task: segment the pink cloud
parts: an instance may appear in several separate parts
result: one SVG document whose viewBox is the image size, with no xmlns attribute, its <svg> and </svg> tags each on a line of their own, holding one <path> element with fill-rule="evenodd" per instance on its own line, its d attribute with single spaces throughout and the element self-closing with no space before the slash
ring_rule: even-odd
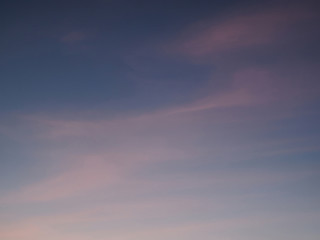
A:
<svg viewBox="0 0 320 240">
<path fill-rule="evenodd" d="M 145 198 L 137 198 L 130 193 L 130 198 L 123 198 L 119 201 L 100 202 L 98 205 L 93 202 L 85 206 L 80 206 L 76 209 L 62 213 L 50 212 L 50 215 L 40 216 L 36 214 L 18 219 L 10 223 L 4 223 L 0 228 L 0 237 L 11 240 L 34 239 L 40 239 L 46 236 L 46 239 L 90 239 L 92 236 L 116 239 L 130 239 L 133 237 L 139 239 L 150 239 L 147 237 L 166 236 L 169 238 L 175 236 L 186 237 L 192 234 L 197 234 L 205 232 L 225 235 L 232 229 L 234 231 L 245 228 L 250 227 L 255 229 L 265 227 L 265 224 L 280 224 L 289 220 L 292 216 L 302 218 L 304 214 L 290 213 L 290 216 L 277 214 L 276 218 L 273 217 L 276 212 L 252 212 L 229 215 L 233 208 L 244 207 L 257 196 L 253 194 L 245 194 L 241 195 L 237 193 L 230 196 L 223 196 L 219 194 L 214 195 L 210 198 L 196 195 L 188 196 L 170 196 L 154 197 L 150 198 L 150 194 Z M 187 218 L 194 214 L 206 212 L 208 211 L 217 213 L 209 219 L 197 219 L 197 217 Z M 268 181 L 278 184 L 281 179 L 280 173 L 278 177 L 268 176 Z M 258 175 L 250 179 L 245 179 L 249 183 L 256 182 L 265 177 Z M 242 183 L 235 178 L 233 182 L 237 190 Z M 98 228 L 93 231 L 89 230 L 91 225 L 104 226 L 103 228 Z M 173 219 L 178 216 L 186 216 L 178 222 L 168 220 Z M 179 186 L 191 184 L 196 179 L 190 179 Z M 156 185 L 147 187 L 152 188 L 157 192 Z M 222 181 L 227 180 L 228 176 L 225 175 Z M 316 216 L 307 215 L 308 219 Z M 139 188 L 145 188 L 145 186 L 136 186 Z M 85 226 L 84 231 L 80 226 Z M 246 178 L 245 173 L 241 175 Z M 214 186 L 210 185 L 213 191 Z M 136 224 L 141 222 L 145 224 Z M 230 213 L 225 215 L 222 213 Z"/>
<path fill-rule="evenodd" d="M 223 109 L 228 109 L 236 107 L 242 107 L 257 108 L 265 107 L 274 109 L 284 107 L 284 110 L 289 113 L 292 107 L 302 105 L 315 100 L 319 94 L 319 88 L 314 76 L 318 76 L 319 68 L 316 64 L 311 66 L 297 66 L 298 71 L 293 69 L 288 69 L 274 66 L 267 68 L 259 67 L 253 67 L 241 68 L 235 71 L 230 71 L 225 80 L 228 86 L 219 91 L 213 91 L 212 95 L 208 90 L 210 87 L 206 86 L 207 96 L 203 96 L 191 102 L 184 105 L 165 110 L 163 113 L 171 114 L 190 113 L 208 110 Z"/>
<path fill-rule="evenodd" d="M 228 18 L 214 21 L 212 20 L 203 21 L 192 26 L 184 32 L 182 37 L 178 37 L 176 41 L 172 46 L 167 49 L 171 52 L 176 52 L 196 57 L 197 56 L 206 56 L 241 48 L 265 45 L 272 43 L 279 39 L 283 38 L 293 26 L 297 23 L 308 19 L 314 15 L 311 11 L 303 7 L 285 7 L 281 6 L 274 8 L 269 8 L 266 10 L 254 11 L 246 10 L 240 13 L 236 13 Z"/>
<path fill-rule="evenodd" d="M 98 190 L 111 191 L 118 186 L 122 186 L 129 192 L 145 191 L 149 191 L 154 188 L 159 189 L 180 189 L 184 186 L 195 187 L 199 185 L 204 186 L 213 186 L 221 184 L 227 185 L 240 184 L 246 185 L 252 182 L 257 183 L 275 181 L 273 180 L 289 179 L 299 177 L 295 174 L 291 175 L 273 175 L 271 178 L 268 173 L 256 175 L 247 173 L 239 175 L 233 173 L 230 175 L 225 173 L 213 176 L 209 175 L 203 175 L 200 179 L 198 176 L 182 175 L 167 176 L 166 179 L 159 179 L 159 181 L 152 179 L 135 179 L 135 172 L 142 168 L 147 169 L 155 164 L 175 161 L 184 164 L 181 160 L 193 157 L 200 157 L 202 153 L 194 147 L 188 147 L 188 145 L 184 145 L 172 147 L 161 142 L 151 143 L 147 138 L 139 143 L 138 145 L 131 142 L 124 142 L 116 148 L 115 147 L 100 149 L 94 148 L 93 152 L 84 152 L 80 155 L 79 150 L 70 149 L 71 152 L 61 149 L 55 156 L 55 160 L 61 163 L 61 170 L 46 178 L 25 186 L 5 195 L 1 199 L 2 203 L 10 204 L 22 202 L 48 202 L 85 195 Z M 87 136 L 90 139 L 95 138 L 97 133 Z M 103 132 L 100 134 L 108 134 L 108 132 Z M 61 138 L 54 140 L 61 141 Z M 44 152 L 43 157 L 47 155 Z M 173 177 L 173 181 L 169 177 Z"/>
<path fill-rule="evenodd" d="M 6 206 L 14 207 L 22 203 L 39 202 L 56 205 L 54 201 L 68 198 L 75 206 L 75 212 L 59 214 L 50 212 L 49 216 L 37 216 L 34 212 L 24 219 L 0 228 L 0 237 L 10 240 L 39 240 L 45 238 L 49 240 L 68 240 L 72 239 L 83 240 L 112 238 L 122 240 L 133 239 L 159 239 L 163 238 L 186 239 L 190 236 L 206 236 L 227 237 L 231 229 L 237 231 L 252 226 L 256 229 L 272 222 L 280 223 L 286 221 L 272 218 L 243 215 L 228 217 L 232 209 L 241 209 L 242 204 L 255 197 L 239 194 L 240 188 L 254 188 L 264 185 L 273 185 L 290 181 L 296 181 L 311 173 L 299 170 L 287 172 L 277 171 L 217 171 L 214 175 L 210 172 L 197 174 L 183 171 L 170 173 L 159 170 L 159 174 L 143 176 L 143 171 L 148 171 L 148 166 L 164 161 L 177 161 L 183 167 L 184 162 L 179 160 L 189 157 L 197 159 L 200 153 L 186 145 L 178 145 L 167 138 L 155 142 L 144 133 L 152 129 L 151 135 L 158 135 L 161 131 L 176 132 L 178 141 L 183 141 L 184 135 L 177 129 L 182 122 L 174 120 L 180 115 L 164 112 L 153 115 L 135 116 L 127 119 L 99 120 L 88 121 L 81 119 L 68 121 L 61 116 L 55 118 L 34 116 L 28 119 L 37 123 L 42 136 L 41 141 L 47 131 L 53 143 L 64 141 L 70 144 L 79 136 L 92 140 L 103 135 L 114 138 L 121 134 L 121 144 L 117 147 L 105 145 L 102 149 L 93 148 L 88 153 L 81 148 L 86 144 L 80 146 L 78 150 L 70 150 L 60 149 L 62 167 L 67 166 L 65 170 L 30 185 L 25 186 L 7 198 Z M 230 92 L 243 88 L 249 91 L 264 91 L 269 84 L 263 85 L 264 79 L 256 86 L 242 76 L 268 76 L 266 72 L 262 71 L 258 73 L 252 70 L 237 75 Z M 206 213 L 209 209 L 216 219 L 198 220 L 194 215 Z M 102 198 L 84 203 L 76 199 L 93 193 L 96 199 L 104 194 Z M 51 132 L 56 130 L 62 132 L 73 126 L 77 126 L 65 135 L 51 136 Z M 220 188 L 234 190 L 236 194 L 226 195 L 219 193 Z M 231 101 L 227 104 L 222 100 L 219 106 L 237 106 Z M 167 223 L 166 220 L 178 217 L 186 219 Z M 203 196 L 201 192 L 209 189 L 212 194 Z M 181 193 L 181 189 L 191 194 L 176 195 L 171 193 Z M 188 132 L 195 126 L 188 122 Z M 222 94 L 227 99 L 233 99 L 227 94 Z M 209 155 L 213 162 L 216 155 Z M 97 226 L 94 230 L 90 229 L 91 226 Z M 232 155 L 236 160 L 240 156 Z M 131 137 L 127 143 L 126 137 Z M 68 139 L 70 135 L 76 137 Z M 248 104 L 245 100 L 242 104 Z"/>
<path fill-rule="evenodd" d="M 49 152 L 45 151 L 40 154 L 41 158 L 48 159 L 48 155 L 54 161 L 60 164 L 59 170 L 52 173 L 47 177 L 32 183 L 27 184 L 6 194 L 1 197 L 0 202 L 7 204 L 14 204 L 24 202 L 50 202 L 62 199 L 68 199 L 88 194 L 92 192 L 101 190 L 108 191 L 112 189 L 116 186 L 131 179 L 134 172 L 147 165 L 151 165 L 157 162 L 162 162 L 181 159 L 192 155 L 191 151 L 185 151 L 164 145 L 150 143 L 146 140 L 137 145 L 130 142 L 124 142 L 118 146 L 88 149 L 87 151 L 76 149 L 61 149 L 55 150 L 53 154 Z M 91 140 L 98 136 L 94 133 L 85 137 Z M 58 139 L 52 141 L 61 141 L 61 137 Z M 105 130 L 102 134 L 109 134 Z M 65 140 L 69 144 L 69 140 Z"/>
<path fill-rule="evenodd" d="M 42 238 L 46 238 L 46 236 L 49 232 L 47 228 L 42 225 L 38 224 L 24 222 L 22 223 L 17 223 L 7 226 L 7 224 L 3 224 L 0 228 L 0 237 L 1 239 L 12 240 L 23 240 L 21 239 L 30 240 L 39 240 Z"/>
<path fill-rule="evenodd" d="M 25 186 L 20 189 L 8 194 L 1 199 L 1 202 L 9 203 L 18 202 L 36 202 L 51 201 L 63 198 L 72 197 L 89 191 L 98 187 L 110 185 L 118 176 L 117 171 L 113 165 L 105 162 L 101 159 L 96 157 L 90 157 L 75 161 L 77 165 L 68 170 L 66 170 L 53 176 L 30 185 Z"/>
<path fill-rule="evenodd" d="M 169 221 L 165 223 L 156 224 L 147 222 L 141 225 L 134 221 L 141 221 L 142 217 L 138 207 L 131 222 L 122 221 L 114 223 L 114 221 L 110 222 L 106 219 L 113 219 L 113 215 L 106 215 L 104 221 L 100 218 L 89 218 L 89 221 L 84 222 L 86 227 L 81 228 L 81 222 L 83 218 L 88 218 L 87 214 L 91 215 L 90 211 L 86 213 L 84 212 L 65 214 L 53 214 L 48 217 L 35 217 L 21 220 L 13 224 L 5 224 L 0 227 L 0 237 L 10 240 L 39 240 L 45 238 L 49 240 L 54 240 L 58 239 L 65 240 L 78 240 L 103 239 L 110 238 L 118 240 L 139 239 L 169 239 L 174 238 L 193 239 L 200 236 L 206 239 L 214 237 L 221 239 L 234 239 L 236 236 L 241 239 L 256 239 L 255 231 L 259 231 L 263 229 L 273 230 L 277 230 L 277 226 L 287 226 L 288 222 L 291 226 L 299 219 L 310 220 L 314 221 L 318 219 L 317 213 L 311 214 L 292 213 L 284 215 L 271 213 L 262 215 L 261 213 L 250 213 L 229 217 L 217 215 L 212 219 L 199 219 L 195 218 L 173 223 Z M 168 217 L 174 215 L 167 211 L 163 212 L 162 209 L 150 209 L 149 214 L 155 215 L 160 214 Z M 95 228 L 94 231 L 90 229 L 90 223 L 96 223 L 97 219 L 104 228 Z M 237 235 L 245 229 L 250 229 L 254 231 L 251 234 Z M 119 209 L 123 214 L 127 209 Z"/>
<path fill-rule="evenodd" d="M 281 94 L 277 88 L 278 83 L 276 83 L 276 79 L 274 79 L 270 72 L 262 69 L 247 69 L 236 73 L 232 76 L 231 85 L 226 89 L 217 93 L 212 94 L 214 95 L 205 96 L 191 103 L 184 106 L 174 108 L 167 111 L 172 114 L 202 111 L 207 110 L 226 108 L 255 106 L 263 104 L 268 102 L 272 102 L 278 100 Z"/>
</svg>

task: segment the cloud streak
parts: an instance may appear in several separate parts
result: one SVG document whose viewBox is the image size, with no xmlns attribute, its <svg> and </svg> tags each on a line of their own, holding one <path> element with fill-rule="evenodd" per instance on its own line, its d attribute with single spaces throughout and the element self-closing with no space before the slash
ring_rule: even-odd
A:
<svg viewBox="0 0 320 240">
<path fill-rule="evenodd" d="M 106 239 L 119 240 L 206 239 L 251 240 L 283 239 L 297 240 L 303 238 L 316 239 L 319 232 L 315 225 L 320 215 L 318 210 L 319 193 L 315 184 L 319 178 L 318 159 L 319 152 L 317 123 L 319 118 L 317 109 L 319 97 L 319 64 L 305 50 L 313 40 L 304 28 L 317 18 L 311 8 L 302 4 L 287 6 L 274 4 L 271 8 L 261 5 L 250 8 L 243 7 L 198 21 L 181 28 L 181 32 L 162 37 L 158 35 L 148 38 L 145 48 L 134 55 L 125 52 L 142 39 L 131 34 L 141 28 L 135 28 L 134 21 L 140 22 L 140 15 L 122 19 L 117 24 L 108 26 L 108 30 L 118 36 L 98 34 L 100 27 L 92 28 L 96 33 L 95 42 L 82 32 L 71 32 L 60 38 L 60 43 L 72 48 L 84 43 L 94 47 L 88 60 L 85 56 L 71 55 L 69 61 L 80 65 L 68 65 L 62 76 L 75 77 L 75 81 L 70 81 L 69 96 L 79 87 L 85 94 L 88 86 L 94 93 L 99 87 L 104 97 L 87 108 L 76 102 L 77 109 L 59 106 L 54 110 L 48 107 L 31 111 L 26 109 L 1 115 L 0 126 L 0 144 L 4 143 L 3 170 L 1 177 L 1 193 L 0 240 L 79 240 Z M 122 23 L 126 26 L 129 18 L 133 25 L 129 35 L 121 31 Z M 131 43 L 122 49 L 109 49 L 114 45 L 125 45 L 127 38 Z M 77 74 L 69 75 L 69 68 L 76 69 Z M 120 62 L 126 57 L 133 63 Z M 118 87 L 124 99 L 118 98 Z M 144 78 L 135 86 L 138 77 Z M 303 41 L 299 35 L 308 36 Z M 87 72 L 81 71 L 88 66 Z"/>
<path fill-rule="evenodd" d="M 215 20 L 211 20 L 203 21 L 192 26 L 184 33 L 182 37 L 178 39 L 172 50 L 187 55 L 198 57 L 212 55 L 235 50 L 242 48 L 253 48 L 257 46 L 263 46 L 272 44 L 286 37 L 296 24 L 308 20 L 314 16 L 314 14 L 310 9 L 300 6 L 278 7 L 256 11 L 252 11 L 237 12 L 233 15 L 223 18 L 219 21 Z"/>
</svg>

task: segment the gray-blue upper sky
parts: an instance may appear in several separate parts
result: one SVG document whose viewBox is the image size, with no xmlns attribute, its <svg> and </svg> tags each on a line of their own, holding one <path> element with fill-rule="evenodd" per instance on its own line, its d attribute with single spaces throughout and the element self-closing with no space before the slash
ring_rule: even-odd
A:
<svg viewBox="0 0 320 240">
<path fill-rule="evenodd" d="M 110 101 L 122 102 L 122 106 L 136 101 L 136 107 L 141 106 L 143 100 L 152 108 L 163 104 L 186 100 L 181 92 L 191 97 L 198 87 L 203 88 L 208 80 L 217 70 L 218 60 L 200 64 L 180 56 L 162 54 L 162 45 L 167 45 L 192 25 L 201 21 L 218 22 L 249 7 L 253 10 L 273 6 L 272 2 L 262 2 L 253 4 L 249 1 L 93 1 L 54 1 L 50 2 L 36 1 L 4 1 L 2 8 L 1 67 L 1 109 L 5 111 L 29 109 L 64 108 L 81 106 L 90 108 L 103 107 Z M 304 22 L 296 26 L 297 30 L 289 33 L 291 39 L 280 40 L 280 43 L 262 48 L 241 49 L 225 60 L 222 64 L 232 67 L 241 64 L 267 65 L 294 59 L 306 62 L 316 62 L 319 58 L 316 31 L 315 21 L 309 21 L 306 30 Z M 217 88 L 222 82 L 216 76 Z M 139 83 L 140 79 L 145 79 L 145 83 Z M 282 7 L 289 3 L 282 2 Z M 238 57 L 236 62 L 229 62 Z"/>
</svg>

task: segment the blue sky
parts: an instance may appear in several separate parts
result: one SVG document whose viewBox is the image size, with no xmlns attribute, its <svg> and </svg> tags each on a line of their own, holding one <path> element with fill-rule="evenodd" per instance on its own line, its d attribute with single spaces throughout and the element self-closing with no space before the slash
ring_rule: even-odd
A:
<svg viewBox="0 0 320 240">
<path fill-rule="evenodd" d="M 320 147 L 319 109 L 320 83 L 318 14 L 316 1 L 169 1 L 129 1 L 95 0 L 91 1 L 5 1 L 1 8 L 3 19 L 0 64 L 1 87 L 0 92 L 0 240 L 99 240 L 194 239 L 241 240 L 266 239 L 319 240 L 319 167 Z"/>
</svg>

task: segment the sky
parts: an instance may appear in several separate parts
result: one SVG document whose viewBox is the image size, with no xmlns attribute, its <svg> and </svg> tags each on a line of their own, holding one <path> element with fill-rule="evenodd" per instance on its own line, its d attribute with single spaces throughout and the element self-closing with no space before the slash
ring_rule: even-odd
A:
<svg viewBox="0 0 320 240">
<path fill-rule="evenodd" d="M 320 110 L 320 59 L 319 4 L 315 1 L 263 1 L 233 0 L 217 1 L 191 0 L 179 1 L 175 0 L 149 1 L 144 0 L 36 1 L 1 1 L 0 78 L 0 240 L 263 240 L 318 240 L 320 236 Z"/>
</svg>

